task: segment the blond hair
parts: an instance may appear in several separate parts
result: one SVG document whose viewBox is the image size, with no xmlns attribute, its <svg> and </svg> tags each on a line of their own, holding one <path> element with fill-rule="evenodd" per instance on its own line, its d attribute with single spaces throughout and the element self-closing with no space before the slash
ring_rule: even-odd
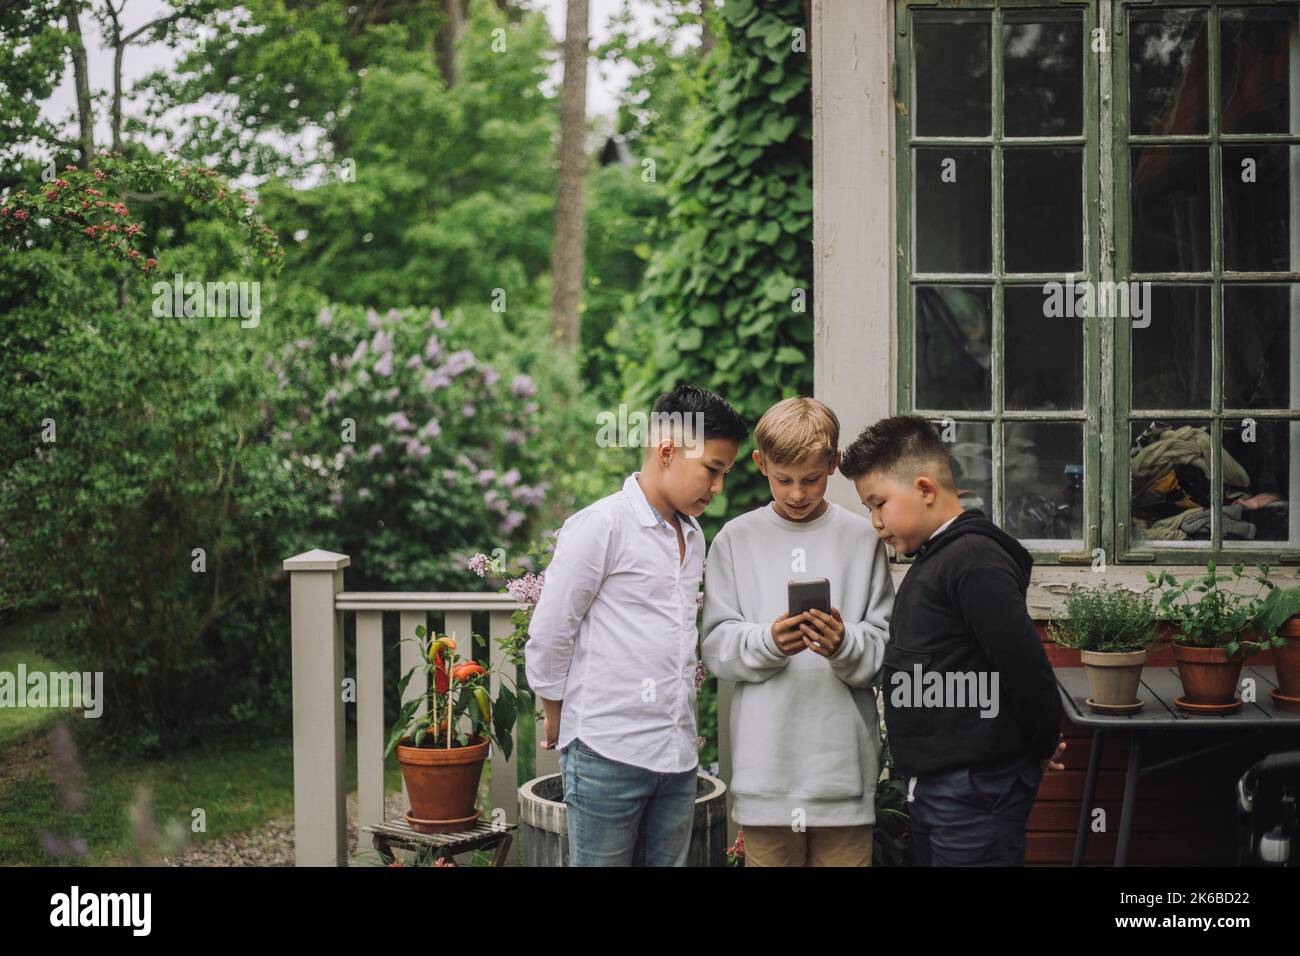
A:
<svg viewBox="0 0 1300 956">
<path fill-rule="evenodd" d="M 792 397 L 776 403 L 763 414 L 755 429 L 755 440 L 758 450 L 765 460 L 775 464 L 794 464 L 818 452 L 832 455 L 837 450 L 840 426 L 837 416 L 827 405 L 815 399 L 802 397 Z"/>
</svg>

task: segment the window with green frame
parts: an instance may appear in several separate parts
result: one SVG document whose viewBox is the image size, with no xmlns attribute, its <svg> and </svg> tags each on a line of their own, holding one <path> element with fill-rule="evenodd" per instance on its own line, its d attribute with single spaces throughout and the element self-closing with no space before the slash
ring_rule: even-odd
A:
<svg viewBox="0 0 1300 956">
<path fill-rule="evenodd" d="M 1208 557 L 1300 564 L 1300 241 L 1300 36 L 1297 5 L 1259 0 L 1098 0 L 1087 2 L 1032 0 L 897 0 L 895 37 L 899 203 L 899 409 L 933 419 L 950 446 L 963 504 L 981 509 L 1040 556 L 1063 562 L 1203 562 Z"/>
</svg>

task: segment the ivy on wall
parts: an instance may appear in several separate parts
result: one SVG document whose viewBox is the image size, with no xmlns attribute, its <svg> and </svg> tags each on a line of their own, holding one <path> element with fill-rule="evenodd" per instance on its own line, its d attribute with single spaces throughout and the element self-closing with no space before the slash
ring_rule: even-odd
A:
<svg viewBox="0 0 1300 956">
<path fill-rule="evenodd" d="M 793 394 L 812 394 L 812 294 L 811 73 L 805 12 L 801 0 L 729 0 L 721 12 L 724 29 L 710 64 L 716 88 L 699 123 L 690 131 L 682 159 L 669 182 L 669 211 L 664 224 L 664 243 L 652 259 L 642 287 L 641 303 L 658 330 L 656 352 L 641 380 L 629 383 L 631 396 L 648 405 L 654 394 L 685 380 L 720 392 L 752 426 L 771 404 Z M 739 459 L 722 495 L 716 496 L 704 520 L 711 534 L 725 519 L 765 503 L 769 495 L 764 477 Z M 748 456 L 753 439 L 739 453 Z"/>
</svg>

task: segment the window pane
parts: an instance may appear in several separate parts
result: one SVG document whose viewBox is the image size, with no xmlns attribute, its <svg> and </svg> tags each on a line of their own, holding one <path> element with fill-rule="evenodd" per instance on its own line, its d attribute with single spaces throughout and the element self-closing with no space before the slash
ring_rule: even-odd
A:
<svg viewBox="0 0 1300 956">
<path fill-rule="evenodd" d="M 1223 146 L 1223 235 L 1225 268 L 1234 271 L 1289 271 L 1300 262 L 1300 234 L 1292 235 L 1291 210 L 1293 183 L 1300 174 L 1300 148 L 1283 145 L 1252 144 Z"/>
<path fill-rule="evenodd" d="M 1293 506 L 1300 493 L 1300 420 L 1256 420 L 1224 421 L 1224 443 L 1225 483 L 1228 475 L 1226 464 L 1230 458 L 1239 464 L 1247 479 L 1245 486 L 1226 486 L 1223 513 L 1225 547 L 1243 548 L 1276 545 L 1300 548 L 1300 518 Z"/>
<path fill-rule="evenodd" d="M 1290 54 L 1300 43 L 1297 37 L 1297 10 L 1293 7 L 1268 7 L 1255 9 L 1227 8 L 1220 10 L 1221 48 L 1220 77 L 1220 126 L 1223 133 L 1280 133 L 1300 131 L 1292 105 L 1295 98 L 1296 71 L 1300 69 Z"/>
<path fill-rule="evenodd" d="M 1207 38 L 1204 10 L 1130 10 L 1129 65 L 1130 100 L 1130 127 L 1133 134 L 1192 134 L 1208 132 L 1207 87 Z"/>
<path fill-rule="evenodd" d="M 1083 30 L 1081 13 L 1066 13 L 1055 16 L 1044 11 L 1024 12 L 1007 11 L 1003 24 L 1004 136 L 1079 135 L 1083 121 L 1082 72 Z"/>
<path fill-rule="evenodd" d="M 991 408 L 990 353 L 992 314 L 991 287 L 928 286 L 916 288 L 914 363 L 915 367 L 915 406 L 919 408 L 966 410 L 987 410 Z"/>
<path fill-rule="evenodd" d="M 1131 206 L 1132 268 L 1134 272 L 1204 272 L 1210 269 L 1210 173 L 1208 148 L 1196 146 L 1131 148 Z"/>
<path fill-rule="evenodd" d="M 1023 541 L 1053 541 L 1053 547 L 1082 547 L 1083 471 L 1082 424 L 1070 422 L 1033 422 L 1007 421 L 1004 425 L 1005 514 L 1001 527 Z"/>
<path fill-rule="evenodd" d="M 991 22 L 988 14 L 949 15 L 940 18 L 917 15 L 913 24 L 915 75 L 915 136 L 987 136 L 991 134 L 991 75 L 990 44 Z"/>
<path fill-rule="evenodd" d="M 1224 303 L 1223 343 L 1224 349 L 1224 407 L 1236 409 L 1300 409 L 1300 285 L 1262 285 L 1226 284 L 1223 289 Z"/>
<path fill-rule="evenodd" d="M 1211 439 L 1209 422 L 1203 421 L 1132 422 L 1130 457 L 1132 499 L 1130 512 L 1133 539 L 1159 547 L 1206 547 L 1211 538 Z M 1225 474 L 1237 474 L 1225 457 Z"/>
<path fill-rule="evenodd" d="M 1082 149 L 1064 148 L 1006 148 L 1003 153 L 1004 171 L 1004 222 L 1006 271 L 1015 273 L 1034 272 L 1079 272 L 1083 267 Z"/>
<path fill-rule="evenodd" d="M 1210 287 L 1206 286 L 1150 285 L 1147 300 L 1148 315 L 1131 327 L 1131 407 L 1137 409 L 1177 409 L 1206 408 L 1210 407 L 1211 341 Z"/>
<path fill-rule="evenodd" d="M 1004 291 L 1005 353 L 1004 368 L 1005 407 L 1012 410 L 1057 410 L 1082 408 L 1083 350 L 1083 319 L 1062 317 L 1044 317 L 1045 296 L 1041 286 L 1007 286 Z"/>
<path fill-rule="evenodd" d="M 991 247 L 991 151 L 987 148 L 926 148 L 915 150 L 914 187 L 916 271 L 990 274 L 992 266 Z"/>
<path fill-rule="evenodd" d="M 965 509 L 979 509 L 987 516 L 992 516 L 992 460 L 991 427 L 988 422 L 958 422 L 948 419 L 933 421 L 949 451 L 960 502 Z"/>
</svg>

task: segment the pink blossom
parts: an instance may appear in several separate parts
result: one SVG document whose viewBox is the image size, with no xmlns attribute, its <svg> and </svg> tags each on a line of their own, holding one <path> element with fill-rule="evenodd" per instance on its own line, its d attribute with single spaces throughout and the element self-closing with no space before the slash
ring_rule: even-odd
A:
<svg viewBox="0 0 1300 956">
<path fill-rule="evenodd" d="M 431 418 L 425 424 L 418 433 L 421 437 L 431 439 L 436 438 L 441 435 L 442 431 L 439 421 L 435 418 Z"/>
<path fill-rule="evenodd" d="M 466 403 L 462 408 L 462 415 L 467 418 L 472 418 L 476 413 L 476 406 L 472 403 Z"/>
<path fill-rule="evenodd" d="M 384 450 L 382 445 L 378 443 L 374 443 L 369 448 L 367 452 L 368 456 L 373 459 L 382 455 Z"/>
<path fill-rule="evenodd" d="M 483 382 L 484 386 L 489 387 L 494 386 L 501 377 L 500 373 L 490 365 L 483 366 Z"/>
<path fill-rule="evenodd" d="M 389 351 L 384 353 L 381 357 L 372 367 L 373 371 L 378 375 L 387 377 L 391 375 L 393 370 L 393 353 Z"/>
<path fill-rule="evenodd" d="M 422 358 L 418 355 L 413 355 L 405 362 L 405 367 L 409 369 L 413 369 L 421 367 L 422 363 Z"/>
<path fill-rule="evenodd" d="M 442 317 L 441 310 L 435 307 L 431 310 L 430 317 L 430 321 L 435 328 L 442 329 L 447 328 L 448 324 Z"/>
<path fill-rule="evenodd" d="M 377 312 L 372 307 L 366 311 L 366 317 L 368 325 L 371 329 L 377 329 L 380 324 L 380 318 Z"/>
<path fill-rule="evenodd" d="M 512 381 L 511 388 L 513 395 L 520 397 L 531 397 L 537 394 L 537 387 L 533 379 L 527 375 L 516 375 Z"/>
<path fill-rule="evenodd" d="M 507 582 L 507 590 L 516 601 L 529 607 L 535 607 L 540 598 L 543 589 L 545 572 L 538 576 L 530 571 L 519 578 Z"/>
<path fill-rule="evenodd" d="M 497 471 L 490 469 L 483 469 L 475 477 L 480 486 L 485 487 L 491 484 L 496 477 Z"/>
<path fill-rule="evenodd" d="M 332 323 L 332 314 L 327 307 L 322 307 L 318 316 L 318 324 L 327 329 L 331 327 Z"/>
<path fill-rule="evenodd" d="M 511 488 L 517 485 L 521 477 L 520 471 L 516 468 L 512 468 L 501 475 L 501 481 L 506 487 Z"/>
<path fill-rule="evenodd" d="M 469 561 L 469 566 L 480 578 L 484 577 L 489 567 L 490 559 L 485 555 L 481 553 L 476 553 Z"/>
<path fill-rule="evenodd" d="M 525 438 L 524 433 L 516 429 L 506 429 L 503 433 L 503 442 L 508 445 L 517 446 L 524 444 Z"/>
<path fill-rule="evenodd" d="M 385 419 L 386 423 L 397 432 L 406 432 L 411 431 L 415 428 L 404 412 L 399 411 L 388 414 Z"/>
</svg>

